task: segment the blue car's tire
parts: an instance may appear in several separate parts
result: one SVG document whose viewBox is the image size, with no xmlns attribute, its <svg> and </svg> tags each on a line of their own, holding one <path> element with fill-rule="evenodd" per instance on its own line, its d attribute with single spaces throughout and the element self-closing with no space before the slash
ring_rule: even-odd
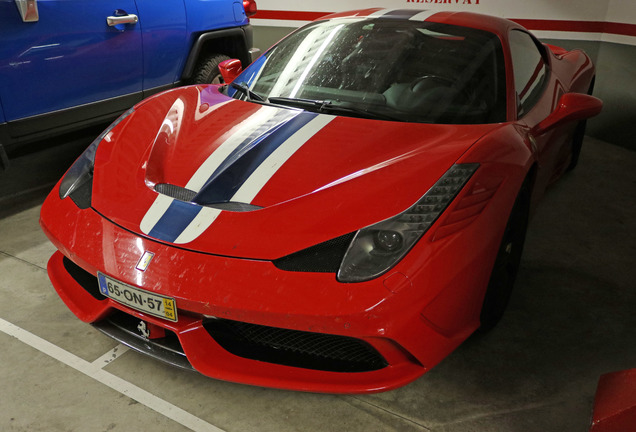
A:
<svg viewBox="0 0 636 432">
<path fill-rule="evenodd" d="M 202 59 L 197 65 L 193 73 L 191 81 L 194 84 L 223 84 L 224 82 L 219 70 L 219 65 L 222 61 L 230 59 L 228 56 L 220 54 L 212 54 Z"/>
</svg>

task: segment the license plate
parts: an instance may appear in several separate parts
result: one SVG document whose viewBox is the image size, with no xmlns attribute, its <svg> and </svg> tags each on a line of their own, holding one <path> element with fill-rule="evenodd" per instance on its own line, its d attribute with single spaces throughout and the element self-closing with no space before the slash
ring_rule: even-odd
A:
<svg viewBox="0 0 636 432">
<path fill-rule="evenodd" d="M 131 286 L 98 272 L 99 289 L 102 294 L 118 302 L 137 310 L 153 316 L 177 322 L 177 312 L 175 299 L 173 298 L 150 292 Z"/>
</svg>

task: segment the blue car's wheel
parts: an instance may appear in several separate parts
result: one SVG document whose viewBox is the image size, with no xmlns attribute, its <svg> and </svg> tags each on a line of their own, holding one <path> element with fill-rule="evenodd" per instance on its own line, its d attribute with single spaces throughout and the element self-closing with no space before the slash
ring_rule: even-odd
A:
<svg viewBox="0 0 636 432">
<path fill-rule="evenodd" d="M 223 84 L 224 81 L 219 70 L 219 65 L 221 62 L 229 59 L 229 57 L 221 54 L 213 54 L 202 59 L 197 65 L 192 76 L 192 84 Z"/>
</svg>

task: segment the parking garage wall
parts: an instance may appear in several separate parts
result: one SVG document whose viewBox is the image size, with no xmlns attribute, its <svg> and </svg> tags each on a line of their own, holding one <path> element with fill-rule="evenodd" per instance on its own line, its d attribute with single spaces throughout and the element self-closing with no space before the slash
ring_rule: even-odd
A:
<svg viewBox="0 0 636 432">
<path fill-rule="evenodd" d="M 418 8 L 443 11 L 467 11 L 504 17 L 515 20 L 530 30 L 543 41 L 569 49 L 582 48 L 595 60 L 597 68 L 597 80 L 594 94 L 605 101 L 603 113 L 588 123 L 588 134 L 595 137 L 636 151 L 636 141 L 633 137 L 633 124 L 636 119 L 636 1 L 618 0 L 578 0 L 574 3 L 551 0 L 379 0 L 372 2 L 365 0 L 306 0 L 302 2 L 295 0 L 259 0 L 259 13 L 252 20 L 256 46 L 264 50 L 296 28 L 329 13 L 347 10 L 375 7 L 396 8 Z"/>
</svg>

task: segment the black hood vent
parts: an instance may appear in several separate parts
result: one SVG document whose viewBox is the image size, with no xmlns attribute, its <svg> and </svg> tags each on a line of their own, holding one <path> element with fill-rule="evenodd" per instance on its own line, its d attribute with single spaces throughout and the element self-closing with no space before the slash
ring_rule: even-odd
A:
<svg viewBox="0 0 636 432">
<path fill-rule="evenodd" d="M 163 195 L 165 195 L 177 200 L 226 211 L 235 212 L 245 212 L 258 210 L 264 208 L 262 207 L 246 203 L 234 202 L 202 203 L 200 203 L 195 200 L 197 193 L 189 189 L 179 186 L 167 183 L 160 183 L 155 185 L 155 191 Z"/>
</svg>

